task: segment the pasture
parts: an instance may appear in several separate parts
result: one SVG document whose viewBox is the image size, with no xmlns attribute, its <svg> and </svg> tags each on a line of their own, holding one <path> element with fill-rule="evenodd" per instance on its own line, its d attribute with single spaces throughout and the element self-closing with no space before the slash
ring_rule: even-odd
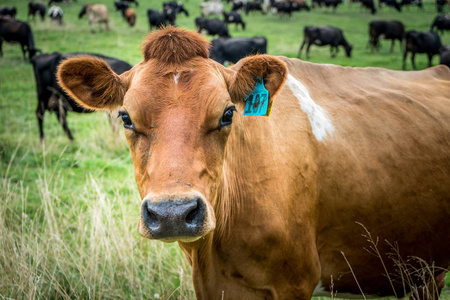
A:
<svg viewBox="0 0 450 300">
<path fill-rule="evenodd" d="M 1 174 L 0 211 L 0 298 L 9 299 L 118 299 L 194 299 L 189 266 L 176 243 L 165 244 L 144 239 L 137 232 L 140 199 L 136 187 L 129 150 L 122 131 L 113 133 L 105 114 L 99 112 L 92 114 L 68 114 L 68 122 L 75 139 L 74 143 L 68 140 L 53 114 L 46 113 L 44 120 L 45 142 L 40 143 L 35 110 L 38 103 L 32 65 L 24 61 L 18 44 L 3 43 L 3 56 L 0 60 L 0 166 Z M 329 47 L 311 47 L 310 61 L 356 67 L 379 67 L 400 70 L 402 54 L 397 44 L 393 53 L 389 52 L 390 42 L 382 41 L 380 53 L 372 53 L 367 46 L 369 21 L 377 19 L 402 21 L 407 29 L 426 31 L 437 13 L 433 2 L 426 2 L 423 11 L 411 6 L 400 13 L 385 6 L 375 15 L 360 9 L 360 5 L 346 2 L 337 8 L 336 14 L 324 8 L 294 13 L 292 18 L 269 14 L 251 13 L 243 18 L 248 25 L 245 31 L 229 26 L 231 36 L 248 36 L 263 35 L 268 38 L 268 54 L 295 57 L 303 38 L 303 27 L 307 25 L 334 25 L 343 29 L 345 37 L 354 46 L 351 58 L 347 58 L 341 48 L 336 58 L 330 58 Z M 140 46 L 148 30 L 146 9 L 161 9 L 163 0 L 142 0 L 137 8 L 132 4 L 138 13 L 136 26 L 131 28 L 113 8 L 113 0 L 97 0 L 108 6 L 111 19 L 111 31 L 98 31 L 91 35 L 86 18 L 79 20 L 78 14 L 86 0 L 60 4 L 64 12 L 62 27 L 48 20 L 31 22 L 36 46 L 44 52 L 94 52 L 122 59 L 133 65 L 141 61 Z M 200 15 L 199 0 L 187 0 L 184 4 L 191 16 L 180 15 L 177 19 L 178 26 L 194 30 L 194 18 Z M 27 0 L 2 0 L 0 5 L 17 7 L 19 20 L 27 20 Z M 416 58 L 417 68 L 422 69 L 427 66 L 426 56 L 420 53 Z M 450 299 L 450 278 L 448 276 L 442 299 Z M 450 32 L 441 37 L 443 44 L 450 44 Z M 434 65 L 439 62 L 436 55 L 433 60 Z M 406 69 L 412 70 L 409 60 Z"/>
</svg>

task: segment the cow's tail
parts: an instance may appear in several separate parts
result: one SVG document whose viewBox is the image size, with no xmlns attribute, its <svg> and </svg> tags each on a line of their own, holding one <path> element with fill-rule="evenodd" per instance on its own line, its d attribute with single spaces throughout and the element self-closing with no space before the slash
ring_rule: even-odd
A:
<svg viewBox="0 0 450 300">
<path fill-rule="evenodd" d="M 28 44 L 27 46 L 29 54 L 29 58 L 30 62 L 31 60 L 35 55 L 37 51 L 37 50 L 35 47 L 34 38 L 33 33 L 30 26 L 27 23 L 26 26 L 26 33 L 28 37 Z"/>
</svg>

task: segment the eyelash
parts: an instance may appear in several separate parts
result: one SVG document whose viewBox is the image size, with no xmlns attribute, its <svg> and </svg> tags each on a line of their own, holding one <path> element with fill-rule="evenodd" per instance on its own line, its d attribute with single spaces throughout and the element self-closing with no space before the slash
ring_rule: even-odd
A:
<svg viewBox="0 0 450 300">
<path fill-rule="evenodd" d="M 124 111 L 119 111 L 118 116 L 118 117 L 122 117 L 123 124 L 124 128 L 132 130 L 135 130 L 134 125 L 128 113 Z"/>
</svg>

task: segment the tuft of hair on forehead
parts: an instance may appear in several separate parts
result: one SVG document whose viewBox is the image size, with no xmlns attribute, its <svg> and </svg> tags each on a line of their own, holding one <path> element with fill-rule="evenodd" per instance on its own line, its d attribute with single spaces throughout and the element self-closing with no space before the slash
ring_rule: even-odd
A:
<svg viewBox="0 0 450 300">
<path fill-rule="evenodd" d="M 169 27 L 167 28 L 162 28 L 147 35 L 147 37 L 143 44 L 143 51 L 144 60 L 156 59 L 165 64 L 177 65 L 196 57 L 209 58 L 209 51 L 210 43 L 202 37 L 199 33 L 179 28 Z"/>
</svg>

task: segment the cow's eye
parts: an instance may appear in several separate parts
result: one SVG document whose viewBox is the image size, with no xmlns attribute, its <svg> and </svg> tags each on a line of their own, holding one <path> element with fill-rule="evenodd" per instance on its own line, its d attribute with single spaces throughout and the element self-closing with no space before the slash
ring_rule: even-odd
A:
<svg viewBox="0 0 450 300">
<path fill-rule="evenodd" d="M 134 130 L 134 126 L 130 117 L 127 112 L 123 111 L 119 111 L 119 113 L 118 117 L 121 117 L 123 122 L 123 126 L 127 129 L 129 129 Z"/>
<path fill-rule="evenodd" d="M 233 112 L 237 110 L 236 109 L 235 106 L 230 106 L 225 110 L 221 119 L 219 123 L 219 127 L 223 127 L 232 124 Z"/>
</svg>

